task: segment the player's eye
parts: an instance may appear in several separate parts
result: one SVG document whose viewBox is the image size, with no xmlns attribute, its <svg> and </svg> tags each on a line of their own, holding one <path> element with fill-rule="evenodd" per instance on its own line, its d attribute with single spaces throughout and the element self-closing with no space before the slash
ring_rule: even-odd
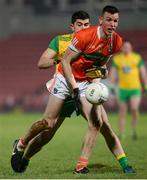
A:
<svg viewBox="0 0 147 180">
<path fill-rule="evenodd" d="M 118 21 L 118 19 L 115 19 L 114 22 L 117 23 Z"/>
<path fill-rule="evenodd" d="M 78 26 L 82 26 L 82 23 L 77 23 Z"/>
<path fill-rule="evenodd" d="M 89 26 L 89 23 L 85 23 L 84 25 L 85 27 Z"/>
<path fill-rule="evenodd" d="M 113 20 L 111 18 L 107 18 L 109 19 L 107 19 L 105 20 L 109 22 Z"/>
</svg>

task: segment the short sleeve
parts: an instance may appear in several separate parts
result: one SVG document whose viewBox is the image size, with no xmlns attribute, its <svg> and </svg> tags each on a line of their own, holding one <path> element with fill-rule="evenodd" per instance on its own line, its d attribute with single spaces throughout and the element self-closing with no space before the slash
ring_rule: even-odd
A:
<svg viewBox="0 0 147 180">
<path fill-rule="evenodd" d="M 144 62 L 144 61 L 140 55 L 140 60 L 138 64 L 139 69 L 140 67 L 145 65 Z"/>
<path fill-rule="evenodd" d="M 84 34 L 82 34 L 82 30 L 80 31 L 76 33 L 75 33 L 73 37 L 70 45 L 69 46 L 70 49 L 76 52 L 80 52 L 84 50 L 85 44 L 85 39 L 83 37 Z"/>
<path fill-rule="evenodd" d="M 48 46 L 48 48 L 52 49 L 56 52 L 60 51 L 59 50 L 59 36 L 57 36 L 53 39 L 52 39 Z"/>
</svg>

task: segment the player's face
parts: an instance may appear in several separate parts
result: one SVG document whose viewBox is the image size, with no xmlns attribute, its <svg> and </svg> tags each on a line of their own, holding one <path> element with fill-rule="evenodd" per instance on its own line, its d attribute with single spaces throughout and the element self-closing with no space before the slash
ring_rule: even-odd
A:
<svg viewBox="0 0 147 180">
<path fill-rule="evenodd" d="M 132 50 L 132 46 L 130 42 L 124 42 L 122 48 L 122 52 L 125 54 L 129 54 Z"/>
<path fill-rule="evenodd" d="M 74 32 L 78 32 L 80 30 L 85 29 L 90 27 L 90 20 L 88 19 L 83 20 L 81 19 L 77 19 L 74 24 L 71 24 L 72 31 Z"/>
<path fill-rule="evenodd" d="M 106 12 L 105 12 L 101 18 L 100 16 L 99 22 L 103 30 L 104 34 L 108 36 L 112 34 L 113 32 L 114 31 L 115 31 L 118 25 L 119 19 L 119 14 L 117 13 L 113 14 Z"/>
</svg>

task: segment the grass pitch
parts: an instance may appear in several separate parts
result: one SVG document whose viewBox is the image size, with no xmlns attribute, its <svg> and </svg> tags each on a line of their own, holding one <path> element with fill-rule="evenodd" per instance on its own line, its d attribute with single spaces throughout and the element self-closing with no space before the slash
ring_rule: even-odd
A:
<svg viewBox="0 0 147 180">
<path fill-rule="evenodd" d="M 147 167 L 146 169 L 147 161 L 147 135 L 146 131 L 147 127 L 147 114 L 141 114 L 141 117 L 138 128 L 139 139 L 134 142 L 131 138 L 131 127 L 130 116 L 128 116 L 126 132 L 126 136 L 124 140 L 122 140 L 122 144 L 128 157 L 130 164 L 136 169 L 136 174 L 130 175 L 125 175 L 122 171 L 118 163 L 108 149 L 102 136 L 99 134 L 97 142 L 90 159 L 89 164 L 90 173 L 86 175 L 76 175 L 72 173 L 81 152 L 81 147 L 87 127 L 87 123 L 80 117 L 73 116 L 71 119 L 67 118 L 58 131 L 54 137 L 37 155 L 33 157 L 28 168 L 26 172 L 22 174 L 18 174 L 13 172 L 10 165 L 10 160 L 12 148 L 13 141 L 23 135 L 32 123 L 40 118 L 42 114 L 21 114 L 11 113 L 9 114 L 1 114 L 0 117 L 0 179 L 117 179 L 115 178 L 122 179 L 147 179 Z M 109 114 L 110 124 L 111 122 L 112 126 L 116 133 L 118 133 L 117 126 L 117 114 Z"/>
</svg>

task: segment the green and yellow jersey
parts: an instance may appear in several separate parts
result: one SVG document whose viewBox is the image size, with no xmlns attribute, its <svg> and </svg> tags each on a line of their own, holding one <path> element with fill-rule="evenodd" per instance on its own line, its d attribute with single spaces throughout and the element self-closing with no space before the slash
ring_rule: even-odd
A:
<svg viewBox="0 0 147 180">
<path fill-rule="evenodd" d="M 49 48 L 53 50 L 57 53 L 57 59 L 61 61 L 62 58 L 66 50 L 71 42 L 71 40 L 73 36 L 73 34 L 66 34 L 62 35 L 59 35 L 54 38 L 50 43 L 48 47 Z"/>
<path fill-rule="evenodd" d="M 138 53 L 133 52 L 126 55 L 125 55 L 122 53 L 118 54 L 114 56 L 112 66 L 116 68 L 117 68 L 118 72 L 118 81 L 119 88 L 124 89 L 141 89 L 141 84 L 139 74 L 139 68 L 144 65 L 144 62 L 142 58 Z"/>
<path fill-rule="evenodd" d="M 61 61 L 64 54 L 66 50 L 71 42 L 71 40 L 73 36 L 73 34 L 66 34 L 62 35 L 59 35 L 54 38 L 50 43 L 48 47 L 49 48 L 55 51 L 57 54 L 56 58 Z M 70 97 L 68 97 L 65 101 L 60 114 L 61 117 L 71 117 L 71 114 L 74 112 L 75 108 L 74 104 L 75 104 L 74 100 Z M 57 63 L 56 68 L 58 65 Z M 50 85 L 49 86 L 50 88 Z"/>
</svg>

